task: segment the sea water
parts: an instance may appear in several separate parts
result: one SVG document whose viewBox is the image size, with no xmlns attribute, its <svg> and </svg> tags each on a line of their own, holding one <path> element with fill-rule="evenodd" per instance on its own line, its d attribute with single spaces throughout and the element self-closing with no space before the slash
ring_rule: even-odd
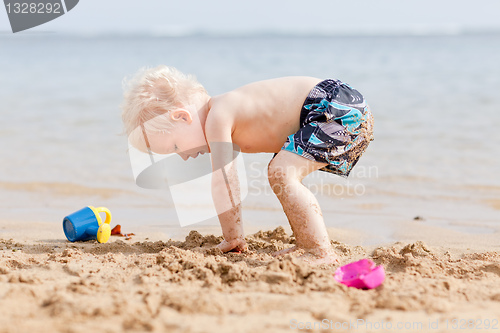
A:
<svg viewBox="0 0 500 333">
<path fill-rule="evenodd" d="M 65 215 L 86 205 L 108 205 L 118 222 L 176 227 L 175 208 L 168 193 L 160 190 L 147 190 L 136 187 L 127 150 L 127 139 L 123 134 L 119 107 L 122 100 L 122 79 L 133 74 L 140 68 L 165 64 L 195 75 L 212 96 L 254 81 L 290 75 L 300 75 L 340 79 L 362 92 L 368 100 L 375 118 L 375 138 L 348 179 L 318 172 L 306 178 L 305 182 L 318 197 L 328 226 L 357 228 L 389 238 L 386 222 L 410 221 L 416 216 L 422 216 L 427 223 L 468 232 L 491 232 L 499 226 L 500 178 L 498 174 L 500 162 L 500 67 L 498 63 L 500 51 L 500 34 L 482 34 L 442 36 L 246 36 L 239 37 L 209 36 L 164 37 L 143 35 L 129 36 L 83 36 L 48 33 L 27 33 L 23 35 L 0 35 L 0 194 L 2 214 L 0 220 L 43 221 L 60 222 Z M 247 223 L 273 227 L 287 222 L 266 181 L 266 166 L 272 154 L 244 155 L 249 191 L 243 202 Z M 197 201 L 188 202 L 193 211 L 201 208 Z"/>
</svg>

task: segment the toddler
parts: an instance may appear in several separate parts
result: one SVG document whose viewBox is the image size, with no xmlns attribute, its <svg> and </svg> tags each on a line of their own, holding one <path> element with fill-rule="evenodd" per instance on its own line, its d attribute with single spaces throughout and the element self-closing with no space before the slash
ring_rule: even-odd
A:
<svg viewBox="0 0 500 333">
<path fill-rule="evenodd" d="M 279 200 L 287 217 L 296 239 L 296 245 L 292 248 L 276 252 L 276 256 L 300 250 L 300 258 L 313 264 L 328 264 L 338 262 L 330 242 L 319 205 L 315 197 L 302 183 L 303 178 L 314 171 L 319 170 L 347 177 L 373 137 L 373 117 L 363 96 L 356 90 L 339 80 L 329 79 L 323 80 L 312 77 L 285 77 L 256 82 L 217 96 L 209 96 L 203 87 L 193 76 L 184 74 L 172 67 L 161 66 L 141 71 L 129 84 L 125 91 L 122 118 L 131 142 L 138 149 L 163 154 L 176 153 L 184 159 L 195 158 L 200 154 L 211 153 L 212 172 L 212 194 L 224 239 L 218 246 L 223 252 L 234 251 L 245 251 L 247 247 L 244 237 L 235 156 L 237 150 L 246 153 L 275 153 L 268 167 L 268 179 L 273 191 Z"/>
</svg>

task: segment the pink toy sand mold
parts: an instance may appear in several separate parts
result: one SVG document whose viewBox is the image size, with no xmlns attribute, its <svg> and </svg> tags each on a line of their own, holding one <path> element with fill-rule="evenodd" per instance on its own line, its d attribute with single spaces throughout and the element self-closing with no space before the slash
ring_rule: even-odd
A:
<svg viewBox="0 0 500 333">
<path fill-rule="evenodd" d="M 336 281 L 350 287 L 354 287 L 360 289 L 372 289 L 377 287 L 382 284 L 385 279 L 385 271 L 383 266 L 377 266 L 371 259 L 363 259 L 337 268 L 334 277 Z"/>
</svg>

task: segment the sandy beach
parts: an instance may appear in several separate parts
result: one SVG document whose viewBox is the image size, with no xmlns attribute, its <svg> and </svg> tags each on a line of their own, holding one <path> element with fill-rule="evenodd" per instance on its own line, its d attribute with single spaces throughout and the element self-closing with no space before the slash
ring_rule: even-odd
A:
<svg viewBox="0 0 500 333">
<path fill-rule="evenodd" d="M 323 1 L 310 7 L 320 13 L 303 15 L 303 4 L 268 2 L 262 11 L 253 1 L 244 4 L 256 8 L 261 18 L 206 1 L 197 3 L 210 9 L 201 13 L 211 19 L 211 11 L 237 20 L 241 12 L 254 23 L 286 18 L 292 8 L 300 19 L 290 21 L 291 32 L 239 34 L 236 28 L 214 36 L 195 33 L 185 36 L 135 30 L 134 23 L 141 15 L 123 16 L 122 10 L 111 10 L 112 2 L 84 2 L 58 21 L 66 26 L 58 28 L 46 24 L 47 30 L 25 34 L 0 34 L 0 333 L 49 333 L 101 332 L 500 332 L 500 33 L 405 34 L 399 28 L 393 34 L 374 35 L 370 27 L 365 35 L 352 35 L 339 19 L 348 18 L 356 28 L 365 24 L 355 11 L 342 11 L 350 2 Z M 122 134 L 119 105 L 123 96 L 121 81 L 141 68 L 165 64 L 193 74 L 214 97 L 254 81 L 300 75 L 338 79 L 356 86 L 368 100 L 375 117 L 375 138 L 347 180 L 318 172 L 303 180 L 318 199 L 333 246 L 343 265 L 368 257 L 386 269 L 386 281 L 377 289 L 359 290 L 336 283 L 333 276 L 337 266 L 311 267 L 290 256 L 275 260 L 269 253 L 293 246 L 293 237 L 281 205 L 269 186 L 266 167 L 274 154 L 244 154 L 248 195 L 243 199 L 243 219 L 250 252 L 223 254 L 214 250 L 221 234 L 216 215 L 205 214 L 206 205 L 194 199 L 205 191 L 179 190 L 180 204 L 174 201 L 174 189 L 150 190 L 137 186 L 126 138 Z M 124 233 L 136 233 L 131 239 L 113 236 L 106 245 L 95 241 L 68 243 L 62 229 L 63 217 L 87 205 L 105 206 L 113 212 L 112 226 L 120 224 Z M 413 3 L 426 17 L 434 15 L 440 25 L 459 6 L 471 8 L 457 23 L 475 15 L 481 24 L 498 23 L 497 10 L 471 3 Z M 190 9 L 197 7 L 191 2 L 156 2 L 153 6 L 138 6 L 149 26 L 153 12 L 184 23 L 198 23 L 189 16 L 172 14 L 172 7 L 183 6 Z M 83 15 L 79 20 L 91 28 L 98 20 L 110 27 L 115 25 L 108 19 L 121 20 L 129 28 L 123 35 L 96 30 L 96 34 L 71 33 L 68 30 L 78 12 Z M 405 1 L 388 9 L 391 19 L 419 19 Z M 198 223 L 182 228 L 177 214 L 180 208 L 201 217 Z M 365 8 L 376 26 L 390 22 L 380 18 L 375 9 L 387 8 L 377 2 Z M 332 24 L 333 36 L 315 24 Z"/>
<path fill-rule="evenodd" d="M 223 254 L 213 247 L 222 239 L 212 230 L 190 231 L 184 240 L 161 240 L 161 234 L 139 232 L 129 240 L 113 236 L 107 244 L 100 244 L 94 241 L 71 243 L 61 237 L 62 231 L 52 223 L 18 224 L 15 233 L 4 223 L 0 243 L 0 332 L 241 332 L 339 331 L 352 332 L 401 331 L 451 332 L 478 329 L 492 332 L 500 329 L 500 253 L 495 242 L 499 233 L 487 235 L 470 235 L 447 231 L 446 238 L 437 237 L 439 230 L 418 226 L 417 220 L 413 231 L 408 225 L 398 237 L 409 240 L 369 248 L 356 245 L 356 235 L 340 230 L 329 229 L 333 245 L 343 264 L 369 257 L 386 269 L 386 281 L 377 289 L 361 290 L 340 285 L 332 277 L 337 266 L 312 267 L 289 255 L 277 260 L 269 253 L 294 245 L 290 231 L 282 227 L 257 232 L 246 236 L 251 251 L 243 254 L 233 253 Z"/>
</svg>

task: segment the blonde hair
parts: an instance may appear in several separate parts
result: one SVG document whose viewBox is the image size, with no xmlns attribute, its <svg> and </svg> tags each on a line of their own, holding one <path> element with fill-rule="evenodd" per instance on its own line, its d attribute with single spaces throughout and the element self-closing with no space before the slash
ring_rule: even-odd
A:
<svg viewBox="0 0 500 333">
<path fill-rule="evenodd" d="M 131 79 L 124 79 L 123 83 L 124 93 L 124 100 L 121 106 L 122 110 L 122 120 L 124 124 L 124 129 L 130 140 L 133 145 L 144 146 L 138 142 L 143 135 L 143 129 L 147 132 L 164 132 L 172 127 L 171 119 L 166 115 L 169 111 L 184 107 L 204 96 L 209 96 L 204 87 L 199 83 L 193 75 L 187 75 L 172 67 L 161 65 L 154 68 L 143 68 Z"/>
</svg>

